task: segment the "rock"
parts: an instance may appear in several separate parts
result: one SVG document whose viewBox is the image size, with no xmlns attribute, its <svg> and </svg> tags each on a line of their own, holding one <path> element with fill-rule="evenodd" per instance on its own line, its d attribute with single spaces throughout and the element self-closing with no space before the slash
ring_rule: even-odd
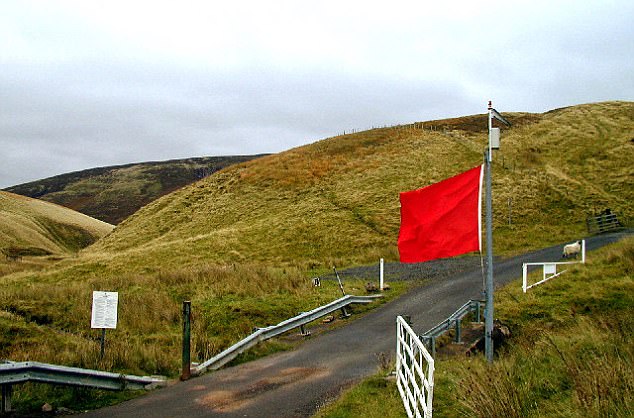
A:
<svg viewBox="0 0 634 418">
<path fill-rule="evenodd" d="M 329 315 L 323 318 L 322 323 L 328 323 L 334 321 L 335 317 L 333 315 Z"/>
<path fill-rule="evenodd" d="M 493 324 L 492 337 L 494 350 L 498 348 L 504 344 L 505 340 L 511 336 L 511 332 L 509 327 L 500 321 L 496 319 Z M 484 336 L 477 340 L 466 350 L 465 355 L 470 356 L 485 349 L 485 340 Z"/>
</svg>

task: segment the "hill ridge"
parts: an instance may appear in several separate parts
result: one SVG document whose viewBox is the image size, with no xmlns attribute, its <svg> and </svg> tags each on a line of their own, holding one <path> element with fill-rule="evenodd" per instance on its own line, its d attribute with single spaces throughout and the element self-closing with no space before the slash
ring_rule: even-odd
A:
<svg viewBox="0 0 634 418">
<path fill-rule="evenodd" d="M 3 190 L 56 203 L 112 224 L 117 224 L 143 206 L 159 197 L 207 176 L 230 165 L 261 157 L 267 154 L 211 157 L 194 157 L 161 161 L 150 161 L 92 168 L 70 172 L 35 181 L 9 187 Z"/>
</svg>

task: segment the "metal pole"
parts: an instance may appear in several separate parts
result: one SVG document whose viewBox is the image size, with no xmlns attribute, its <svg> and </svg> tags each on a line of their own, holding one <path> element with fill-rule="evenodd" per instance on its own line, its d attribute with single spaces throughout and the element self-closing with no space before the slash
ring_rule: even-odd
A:
<svg viewBox="0 0 634 418">
<path fill-rule="evenodd" d="M 508 207 L 509 211 L 508 216 L 508 221 L 509 227 L 512 223 L 512 204 L 513 200 L 514 199 L 510 198 L 508 200 Z"/>
<path fill-rule="evenodd" d="M 103 359 L 105 352 L 105 344 L 106 328 L 102 328 L 101 343 L 101 349 L 100 351 L 101 359 Z"/>
<path fill-rule="evenodd" d="M 486 359 L 490 364 L 493 360 L 493 343 L 492 339 L 493 321 L 493 255 L 492 228 L 492 217 L 491 164 L 491 143 L 490 139 L 492 122 L 491 105 L 489 101 L 489 113 L 488 117 L 489 133 L 489 145 L 487 151 L 485 160 L 486 178 L 486 231 L 487 253 L 486 301 L 485 314 L 485 351 Z"/>
<path fill-rule="evenodd" d="M 180 379 L 185 380 L 189 379 L 191 375 L 190 339 L 191 335 L 191 301 L 183 301 L 183 326 L 182 349 L 182 370 Z"/>
<path fill-rule="evenodd" d="M 332 266 L 339 284 L 339 286 L 343 296 L 345 297 L 346 295 L 343 285 L 335 266 Z M 346 318 L 350 316 L 345 307 L 346 306 L 341 306 L 342 317 Z"/>
<path fill-rule="evenodd" d="M 339 286 L 343 296 L 346 296 L 346 294 L 342 283 L 338 273 L 335 266 L 333 266 L 333 269 L 335 274 L 338 281 Z"/>
</svg>

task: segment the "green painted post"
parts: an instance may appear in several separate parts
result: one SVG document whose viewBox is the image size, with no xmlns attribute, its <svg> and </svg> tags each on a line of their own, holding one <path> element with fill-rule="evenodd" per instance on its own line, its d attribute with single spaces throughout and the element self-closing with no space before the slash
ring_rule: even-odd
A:
<svg viewBox="0 0 634 418">
<path fill-rule="evenodd" d="M 191 301 L 183 301 L 183 327 L 182 350 L 182 370 L 180 380 L 188 380 L 191 376 L 191 362 L 190 351 L 191 329 Z"/>
</svg>

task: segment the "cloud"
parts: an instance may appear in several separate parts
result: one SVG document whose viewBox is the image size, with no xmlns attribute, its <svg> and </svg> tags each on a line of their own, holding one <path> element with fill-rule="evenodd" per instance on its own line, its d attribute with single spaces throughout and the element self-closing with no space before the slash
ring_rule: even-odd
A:
<svg viewBox="0 0 634 418">
<path fill-rule="evenodd" d="M 629 22 L 634 6 L 624 1 L 591 2 L 493 1 L 486 4 L 458 1 L 430 4 L 398 0 L 385 5 L 354 1 L 299 3 L 288 1 L 259 2 L 242 0 L 233 2 L 88 2 L 82 1 L 8 2 L 0 21 L 0 90 L 4 94 L 0 115 L 0 187 L 90 167 L 195 156 L 276 152 L 347 131 L 484 112 L 489 98 L 502 111 L 544 111 L 557 107 L 601 100 L 633 100 L 634 30 Z"/>
</svg>

